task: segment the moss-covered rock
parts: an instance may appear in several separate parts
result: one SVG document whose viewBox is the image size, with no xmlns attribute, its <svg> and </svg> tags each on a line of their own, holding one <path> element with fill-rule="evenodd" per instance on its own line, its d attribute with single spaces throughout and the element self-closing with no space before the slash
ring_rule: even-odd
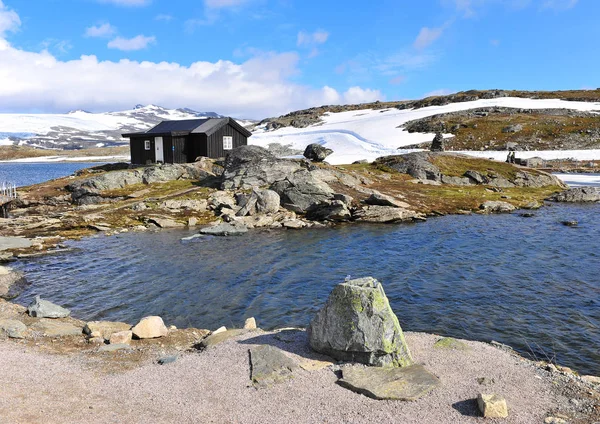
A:
<svg viewBox="0 0 600 424">
<path fill-rule="evenodd" d="M 367 277 L 341 283 L 334 288 L 329 297 L 326 304 L 317 314 L 311 322 L 309 330 L 310 345 L 314 350 L 344 361 L 354 361 L 370 365 L 399 367 L 412 365 L 412 359 L 397 317 L 393 312 L 381 284 L 375 278 Z"/>
</svg>

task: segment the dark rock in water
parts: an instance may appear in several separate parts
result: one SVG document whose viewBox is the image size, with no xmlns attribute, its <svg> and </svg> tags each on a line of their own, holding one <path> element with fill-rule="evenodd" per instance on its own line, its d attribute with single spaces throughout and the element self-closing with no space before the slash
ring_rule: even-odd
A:
<svg viewBox="0 0 600 424">
<path fill-rule="evenodd" d="M 325 158 L 333 153 L 334 151 L 321 145 L 316 143 L 314 143 L 307 146 L 303 154 L 307 158 L 313 161 L 317 162 L 321 162 L 325 160 Z"/>
<path fill-rule="evenodd" d="M 429 393 L 441 384 L 440 380 L 428 371 L 421 365 L 415 365 L 402 368 L 374 368 L 353 366 L 342 368 L 343 379 L 338 380 L 338 384 L 351 390 L 360 393 L 377 400 L 395 400 L 414 401 L 424 396 Z"/>
<path fill-rule="evenodd" d="M 242 224 L 232 223 L 221 223 L 214 226 L 204 228 L 200 230 L 200 233 L 204 235 L 223 236 L 232 236 L 245 234 L 248 230 L 246 226 Z"/>
<path fill-rule="evenodd" d="M 519 215 L 520 217 L 529 218 L 533 217 L 536 215 L 533 213 L 520 213 Z"/>
<path fill-rule="evenodd" d="M 379 223 L 392 223 L 417 220 L 422 220 L 424 219 L 423 215 L 410 210 L 398 207 L 386 206 L 370 205 L 359 209 L 353 212 L 353 218 L 360 222 Z"/>
<path fill-rule="evenodd" d="M 600 202 L 600 187 L 576 187 L 556 194 L 548 198 L 547 200 L 558 202 L 570 202 L 574 203 L 579 202 Z"/>
<path fill-rule="evenodd" d="M 506 202 L 500 201 L 487 201 L 480 205 L 481 210 L 486 213 L 509 213 L 517 209 L 511 204 Z"/>
<path fill-rule="evenodd" d="M 564 220 L 566 221 L 561 221 L 561 224 L 566 225 L 564 226 L 574 227 L 578 226 L 578 221 L 574 220 Z"/>
<path fill-rule="evenodd" d="M 400 367 L 412 365 L 413 361 L 397 318 L 393 312 L 381 284 L 373 278 L 368 277 L 347 281 L 337 285 L 331 293 L 325 305 L 310 322 L 309 337 L 311 347 L 316 351 L 340 360 L 360 362 L 367 365 Z"/>
<path fill-rule="evenodd" d="M 38 296 L 36 296 L 34 302 L 28 306 L 27 310 L 30 316 L 38 318 L 64 318 L 70 316 L 70 310 L 64 308 L 49 301 L 43 300 Z"/>
<path fill-rule="evenodd" d="M 254 386 L 260 388 L 265 388 L 275 384 L 280 383 L 293 378 L 292 373 L 298 368 L 298 364 L 293 360 L 287 356 L 279 349 L 273 346 L 268 345 L 264 345 L 249 349 L 251 366 L 251 379 Z"/>
<path fill-rule="evenodd" d="M 431 144 L 430 151 L 435 152 L 442 152 L 445 150 L 444 143 L 444 138 L 441 132 L 437 132 Z"/>
</svg>

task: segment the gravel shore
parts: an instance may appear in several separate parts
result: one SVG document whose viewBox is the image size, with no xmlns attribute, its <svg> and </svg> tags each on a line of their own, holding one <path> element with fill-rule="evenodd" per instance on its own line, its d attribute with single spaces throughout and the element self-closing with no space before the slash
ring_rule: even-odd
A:
<svg viewBox="0 0 600 424">
<path fill-rule="evenodd" d="M 442 385 L 424 398 L 413 402 L 391 401 L 377 401 L 352 392 L 336 384 L 341 365 L 329 366 L 316 371 L 296 370 L 292 380 L 266 389 L 257 390 L 250 384 L 249 373 L 248 349 L 255 345 L 270 344 L 278 347 L 300 362 L 316 358 L 307 347 L 305 332 L 299 332 L 293 337 L 280 340 L 274 334 L 256 330 L 202 351 L 192 351 L 181 354 L 176 362 L 162 366 L 153 360 L 148 360 L 133 369 L 118 372 L 102 366 L 102 361 L 118 361 L 125 352 L 107 353 L 102 360 L 84 353 L 63 355 L 43 353 L 31 347 L 7 341 L 0 342 L 0 422 L 14 423 L 336 423 L 400 422 L 405 423 L 476 423 L 484 420 L 478 412 L 475 399 L 479 393 L 496 393 L 506 397 L 510 416 L 500 422 L 513 423 L 541 423 L 561 405 L 569 405 L 569 400 L 557 387 L 550 375 L 529 361 L 485 343 L 465 341 L 470 350 L 434 349 L 433 345 L 439 336 L 406 332 L 406 338 L 415 360 L 441 379 Z M 484 376 L 493 384 L 482 385 L 477 381 Z"/>
</svg>

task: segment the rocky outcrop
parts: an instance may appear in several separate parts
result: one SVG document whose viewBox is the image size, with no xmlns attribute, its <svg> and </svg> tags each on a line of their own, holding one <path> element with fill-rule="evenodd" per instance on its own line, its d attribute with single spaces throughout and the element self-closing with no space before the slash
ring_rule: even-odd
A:
<svg viewBox="0 0 600 424">
<path fill-rule="evenodd" d="M 27 283 L 27 282 L 23 273 L 4 266 L 0 266 L 0 298 L 11 299 L 18 296 Z"/>
<path fill-rule="evenodd" d="M 382 286 L 378 281 L 370 277 L 343 282 L 334 288 L 325 305 L 316 315 L 310 323 L 309 332 L 310 345 L 316 351 L 333 357 L 339 360 L 360 362 L 364 364 L 378 366 L 407 366 L 412 364 L 412 359 L 398 320 L 391 308 Z"/>
<path fill-rule="evenodd" d="M 313 143 L 308 145 L 305 150 L 303 154 L 306 158 L 316 162 L 321 162 L 325 160 L 327 156 L 331 155 L 333 152 L 333 150 L 325 147 L 317 143 Z"/>
<path fill-rule="evenodd" d="M 280 197 L 278 193 L 272 190 L 253 189 L 250 195 L 242 194 L 238 195 L 238 206 L 241 207 L 236 214 L 238 216 L 252 216 L 256 214 L 264 214 L 275 213 L 279 211 L 280 201 Z"/>
<path fill-rule="evenodd" d="M 351 213 L 347 206 L 347 204 L 340 200 L 331 200 L 333 201 L 316 204 L 310 207 L 306 215 L 308 219 L 319 221 L 348 221 L 351 217 Z"/>
<path fill-rule="evenodd" d="M 375 164 L 390 168 L 398 172 L 411 175 L 414 178 L 422 180 L 428 180 L 441 181 L 441 173 L 438 167 L 432 164 L 429 160 L 431 153 L 425 152 L 416 152 L 403 155 L 397 155 L 378 158 L 375 162 Z"/>
<path fill-rule="evenodd" d="M 600 202 L 600 187 L 575 187 L 567 190 L 556 194 L 548 198 L 547 200 L 558 202 L 568 202 L 572 203 L 587 202 Z"/>
<path fill-rule="evenodd" d="M 487 201 L 480 205 L 480 209 L 485 213 L 509 213 L 517 209 L 513 205 L 507 202 L 499 201 Z"/>
<path fill-rule="evenodd" d="M 332 200 L 334 196 L 334 191 L 329 185 L 320 179 L 316 178 L 310 171 L 304 169 L 293 173 L 274 183 L 271 187 L 272 190 L 278 193 L 281 199 L 281 205 L 286 209 L 301 213 L 305 213 L 314 205 Z"/>
<path fill-rule="evenodd" d="M 164 182 L 182 179 L 202 180 L 212 175 L 210 172 L 204 169 L 205 164 L 198 162 L 199 163 L 179 164 L 162 164 L 154 165 L 143 168 L 113 171 L 74 182 L 65 187 L 71 194 L 72 202 L 79 205 L 95 204 L 104 202 L 110 200 L 102 196 L 102 192 L 106 191 L 122 189 L 127 186 L 137 184 L 150 184 L 158 182 Z"/>
<path fill-rule="evenodd" d="M 221 189 L 249 189 L 255 187 L 261 187 L 270 185 L 277 181 L 281 181 L 288 176 L 301 169 L 299 162 L 290 160 L 279 159 L 262 147 L 256 146 L 242 146 L 232 150 L 225 159 L 221 185 Z"/>
</svg>

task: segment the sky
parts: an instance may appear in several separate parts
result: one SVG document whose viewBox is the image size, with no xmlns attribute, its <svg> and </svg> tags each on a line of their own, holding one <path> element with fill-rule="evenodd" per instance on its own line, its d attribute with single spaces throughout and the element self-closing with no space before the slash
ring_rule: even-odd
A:
<svg viewBox="0 0 600 424">
<path fill-rule="evenodd" d="M 598 51 L 600 4 L 598 0 L 399 0 L 357 1 L 293 0 L 0 0 L 0 113 L 60 113 L 80 109 L 97 112 L 131 109 L 135 104 L 155 104 L 171 108 L 187 107 L 200 111 L 211 111 L 240 118 L 260 119 L 318 105 L 403 100 L 467 90 L 495 88 L 533 90 L 586 89 L 600 88 Z"/>
</svg>

